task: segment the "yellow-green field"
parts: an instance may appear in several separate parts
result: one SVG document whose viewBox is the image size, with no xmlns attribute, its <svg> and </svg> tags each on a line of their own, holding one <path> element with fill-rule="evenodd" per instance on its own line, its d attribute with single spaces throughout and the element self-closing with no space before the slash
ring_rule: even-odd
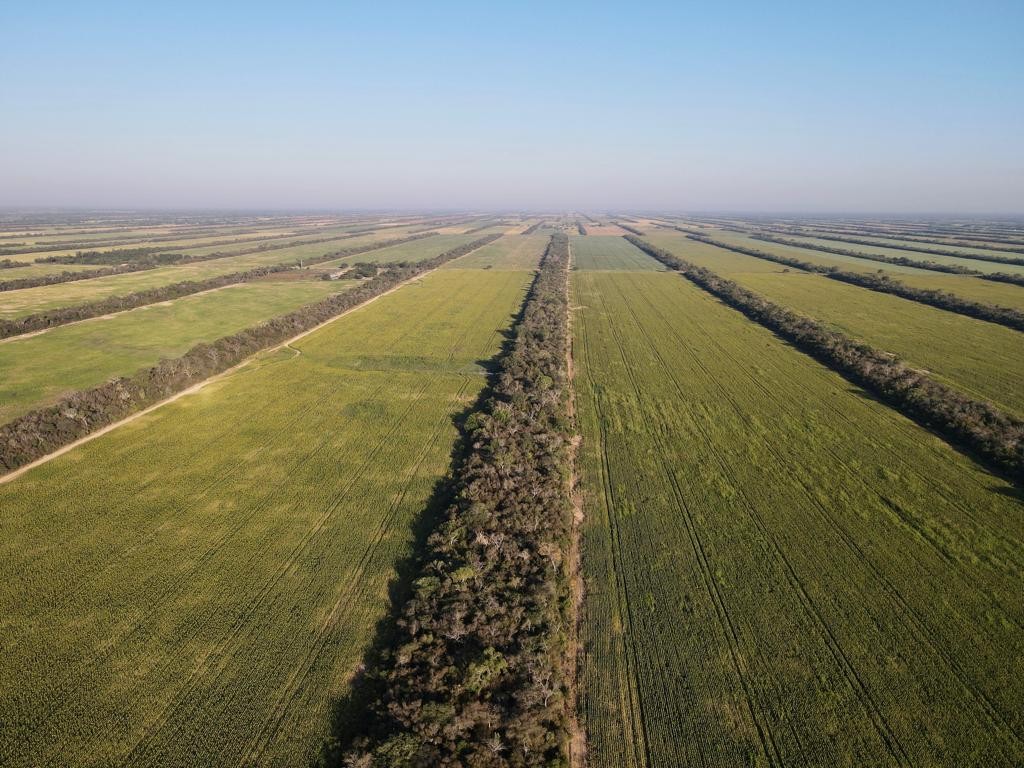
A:
<svg viewBox="0 0 1024 768">
<path fill-rule="evenodd" d="M 201 390 L 0 486 L 0 506 L 4 511 L 0 598 L 5 653 L 0 658 L 0 763 L 6 766 L 197 765 L 309 765 L 330 727 L 332 704 L 344 694 L 387 604 L 387 586 L 398 561 L 409 553 L 412 527 L 447 467 L 456 430 L 451 419 L 473 402 L 484 383 L 482 363 L 493 357 L 529 283 L 530 272 L 455 270 L 436 272 Z"/>
<path fill-rule="evenodd" d="M 40 334 L 0 340 L 0 370 L 5 372 L 0 382 L 0 424 L 26 411 L 53 402 L 65 393 L 96 386 L 115 376 L 129 375 L 164 358 L 178 357 L 199 342 L 212 341 L 347 288 L 348 282 L 309 280 L 303 281 L 246 283 L 142 307 L 115 315 L 57 327 Z"/>
<path fill-rule="evenodd" d="M 1019 415 L 1024 415 L 1024 388 L 1018 385 L 1024 378 L 1024 344 L 1020 332 L 1001 326 L 782 266 L 778 264 L 672 235 L 652 236 L 648 240 L 694 263 L 708 268 L 773 301 L 831 326 L 878 348 L 895 354 L 963 391 L 992 402 Z M 1015 286 L 1006 286 L 1013 290 L 1024 290 Z"/>
<path fill-rule="evenodd" d="M 585 610 L 583 700 L 590 764 L 595 768 L 794 765 L 1019 765 L 1024 759 L 1021 730 L 1024 725 L 1024 604 L 1020 587 L 1024 550 L 1018 493 L 937 439 L 673 273 L 577 271 L 573 277 L 577 401 L 583 435 Z"/>
</svg>

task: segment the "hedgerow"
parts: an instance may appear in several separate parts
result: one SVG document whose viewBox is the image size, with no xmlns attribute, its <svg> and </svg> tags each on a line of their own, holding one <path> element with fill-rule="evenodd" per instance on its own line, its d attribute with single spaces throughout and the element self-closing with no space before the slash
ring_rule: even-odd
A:
<svg viewBox="0 0 1024 768">
<path fill-rule="evenodd" d="M 466 423 L 469 453 L 457 471 L 455 498 L 443 522 L 431 536 L 410 598 L 401 609 L 392 645 L 382 651 L 370 674 L 379 691 L 372 704 L 370 729 L 344 754 L 346 766 L 564 766 L 568 708 L 566 640 L 568 634 L 566 553 L 572 518 L 567 490 L 571 431 L 568 407 L 567 344 L 567 299 L 568 237 L 560 233 L 553 235 L 523 309 L 511 350 L 503 359 L 492 396 Z"/>
<path fill-rule="evenodd" d="M 50 310 L 14 319 L 0 319 L 0 338 L 15 336 L 78 321 L 181 297 L 292 270 L 298 266 L 296 261 L 211 277 L 204 280 L 189 280 L 78 305 Z M 338 250 L 315 257 L 308 257 L 302 260 L 303 265 L 310 265 L 393 246 L 432 236 L 438 233 L 431 232 Z"/>
<path fill-rule="evenodd" d="M 973 452 L 979 459 L 993 468 L 1006 473 L 1018 483 L 1024 481 L 1024 422 L 1005 413 L 989 403 L 970 398 L 908 366 L 905 362 L 784 308 L 707 269 L 699 267 L 638 238 L 625 236 L 636 246 L 757 322 L 770 329 L 914 420 Z"/>
<path fill-rule="evenodd" d="M 688 234 L 687 238 L 724 249 L 819 274 L 831 279 L 860 286 L 877 292 L 886 293 L 960 314 L 998 324 L 1024 332 L 1024 311 L 968 300 L 946 291 L 922 289 L 907 285 L 885 274 L 850 272 L 761 250 L 735 245 L 697 234 Z"/>
<path fill-rule="evenodd" d="M 346 292 L 332 295 L 294 311 L 210 343 L 198 344 L 180 357 L 162 361 L 129 377 L 120 377 L 94 388 L 71 394 L 54 405 L 34 410 L 0 427 L 0 469 L 13 470 L 107 425 L 185 389 L 194 384 L 230 368 L 257 352 L 285 341 L 414 277 L 498 239 L 502 235 L 494 234 L 457 247 L 426 261 L 392 266 L 366 282 Z"/>
</svg>

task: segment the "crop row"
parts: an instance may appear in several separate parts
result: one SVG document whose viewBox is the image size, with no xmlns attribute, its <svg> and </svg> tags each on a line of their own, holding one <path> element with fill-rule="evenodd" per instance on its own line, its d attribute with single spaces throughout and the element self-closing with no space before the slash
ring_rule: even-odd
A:
<svg viewBox="0 0 1024 768">
<path fill-rule="evenodd" d="M 11 320 L 0 319 L 0 338 L 6 338 L 151 304 L 181 297 L 292 270 L 298 266 L 294 261 L 221 275 L 201 280 L 189 280 L 87 303 L 38 313 Z M 301 260 L 305 266 L 385 248 L 433 236 L 435 231 L 335 251 L 316 257 Z"/>
<path fill-rule="evenodd" d="M 638 238 L 626 236 L 634 245 L 761 324 L 772 330 L 923 425 L 968 448 L 990 466 L 1006 472 L 1018 482 L 1024 481 L 1024 422 L 1008 415 L 988 403 L 972 399 L 910 367 L 903 361 L 827 328 L 812 319 L 798 315 L 704 268 L 696 266 Z"/>
<path fill-rule="evenodd" d="M 515 330 L 515 341 L 502 362 L 491 398 L 466 421 L 468 453 L 456 472 L 455 500 L 439 528 L 430 536 L 413 593 L 400 612 L 393 644 L 381 652 L 371 678 L 379 688 L 372 705 L 373 722 L 346 755 L 350 765 L 455 766 L 505 766 L 552 765 L 564 758 L 566 747 L 567 679 L 566 636 L 568 632 L 566 556 L 571 520 L 568 492 L 570 430 L 567 363 L 567 300 L 568 238 L 557 232 L 551 239 Z"/>
<path fill-rule="evenodd" d="M 310 329 L 414 277 L 498 239 L 501 235 L 496 233 L 462 245 L 426 261 L 392 267 L 354 289 L 324 299 L 208 344 L 198 344 L 179 358 L 161 362 L 130 377 L 121 377 L 94 388 L 74 393 L 54 405 L 32 411 L 0 428 L 0 467 L 12 470 L 143 408 L 235 365 L 251 355 Z"/>
<path fill-rule="evenodd" d="M 820 274 L 831 279 L 852 284 L 875 291 L 894 295 L 949 311 L 1012 328 L 1024 332 L 1024 311 L 969 300 L 945 291 L 915 288 L 893 279 L 887 275 L 843 271 L 833 267 L 829 267 L 756 249 L 726 243 L 700 234 L 687 234 L 688 238 L 713 246 L 811 272 Z"/>
</svg>

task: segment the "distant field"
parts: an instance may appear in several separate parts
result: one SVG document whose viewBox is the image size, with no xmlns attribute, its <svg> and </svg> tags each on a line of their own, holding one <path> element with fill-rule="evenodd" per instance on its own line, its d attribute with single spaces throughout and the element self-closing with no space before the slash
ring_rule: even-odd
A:
<svg viewBox="0 0 1024 768">
<path fill-rule="evenodd" d="M 346 282 L 309 281 L 292 282 L 259 282 L 235 285 L 219 290 L 143 307 L 106 318 L 99 318 L 51 329 L 39 335 L 0 341 L 0 370 L 5 371 L 0 381 L 0 424 L 26 411 L 52 402 L 65 393 L 98 385 L 115 376 L 131 374 L 166 357 L 177 357 L 201 341 L 212 341 L 346 288 Z"/>
<path fill-rule="evenodd" d="M 1024 607 L 1020 591 L 1024 546 L 1017 493 L 941 442 L 674 274 L 574 272 L 578 404 L 583 431 L 586 587 L 584 697 L 590 764 L 596 768 L 770 765 L 1020 765 L 1024 758 L 1020 734 L 1024 721 Z"/>
<path fill-rule="evenodd" d="M 662 266 L 620 236 L 589 235 L 585 236 L 576 235 L 570 238 L 575 268 L 585 270 L 662 270 Z"/>
<path fill-rule="evenodd" d="M 300 259 L 318 256 L 344 248 L 357 247 L 393 237 L 402 237 L 405 233 L 397 232 L 384 239 L 375 233 L 338 241 L 293 247 L 252 254 L 172 266 L 119 275 L 0 293 L 0 317 L 17 317 L 54 308 L 77 304 L 186 280 L 197 280 L 274 264 L 295 262 Z M 455 241 L 448 241 L 441 237 L 435 237 L 408 244 L 408 250 L 399 251 L 403 246 L 397 246 L 379 253 L 369 252 L 336 260 L 351 262 L 355 261 L 412 260 L 429 258 L 451 247 L 447 242 L 464 242 L 473 236 L 460 236 Z"/>
<path fill-rule="evenodd" d="M 464 269 L 468 268 L 510 270 L 535 270 L 550 238 L 546 236 L 533 235 L 529 236 L 507 235 L 506 236 L 464 257 L 445 265 L 444 269 Z M 522 231 L 517 226 L 514 231 Z M 477 233 L 476 237 L 486 233 Z"/>
<path fill-rule="evenodd" d="M 456 431 L 451 418 L 474 400 L 484 382 L 481 363 L 492 358 L 531 278 L 529 272 L 454 270 L 435 273 L 343 318 L 300 342 L 31 472 L 0 489 L 4 520 L 0 596 L 5 651 L 0 660 L 0 763 L 6 766 L 186 766 L 230 764 L 308 766 L 328 732 L 333 701 L 342 696 L 387 605 L 387 586 L 398 560 L 409 553 L 411 527 L 446 470 Z"/>
<path fill-rule="evenodd" d="M 1024 416 L 1024 389 L 1016 385 L 1024 378 L 1024 336 L 1015 330 L 796 270 L 788 270 L 780 265 L 684 239 L 651 236 L 650 240 L 696 264 L 707 267 L 782 305 L 827 324 L 883 350 L 897 354 L 914 366 L 926 369 L 955 387 Z"/>
<path fill-rule="evenodd" d="M 757 240 L 735 232 L 715 231 L 713 235 L 715 239 L 778 253 L 816 263 L 839 266 L 844 269 L 859 271 L 876 271 L 883 268 L 898 273 L 908 272 L 919 274 L 927 270 L 888 264 L 859 258 L 821 252 Z M 797 237 L 786 235 L 790 239 L 802 239 L 811 244 L 819 244 L 835 248 L 841 248 L 898 258 L 907 258 L 924 261 L 932 261 L 944 264 L 965 267 L 983 272 L 1000 272 L 1024 274 L 1024 266 L 965 259 L 850 243 Z"/>
</svg>

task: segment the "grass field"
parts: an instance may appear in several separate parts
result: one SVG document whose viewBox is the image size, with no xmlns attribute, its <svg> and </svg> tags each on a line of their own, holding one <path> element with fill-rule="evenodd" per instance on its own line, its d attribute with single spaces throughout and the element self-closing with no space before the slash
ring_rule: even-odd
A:
<svg viewBox="0 0 1024 768">
<path fill-rule="evenodd" d="M 294 247 L 241 256 L 230 257 L 113 276 L 0 293 L 0 317 L 17 317 L 54 308 L 78 304 L 186 280 L 197 280 L 259 267 L 292 262 L 324 254 L 343 248 L 356 247 L 404 235 L 400 232 L 383 238 L 376 233 L 339 241 Z M 340 262 L 422 260 L 434 256 L 459 244 L 472 240 L 473 236 L 435 236 L 403 245 L 341 258 L 317 266 L 323 267 Z"/>
<path fill-rule="evenodd" d="M 209 386 L 1 486 L 4 521 L 0 597 L 5 652 L 0 659 L 0 763 L 6 766 L 82 765 L 308 765 L 327 732 L 332 702 L 342 695 L 387 604 L 387 585 L 397 561 L 409 552 L 411 527 L 446 468 L 456 431 L 451 418 L 474 400 L 484 382 L 481 363 L 493 357 L 530 280 L 530 272 L 457 270 L 434 273 Z"/>
<path fill-rule="evenodd" d="M 1024 415 L 1024 389 L 1017 385 L 1024 377 L 1024 346 L 1020 332 L 918 303 L 784 267 L 774 263 L 673 236 L 650 236 L 650 241 L 696 264 L 707 267 L 776 302 L 899 356 L 963 391 L 988 400 L 1019 415 Z"/>
<path fill-rule="evenodd" d="M 590 762 L 595 768 L 770 765 L 1019 765 L 1024 758 L 1024 635 L 1024 602 L 1020 588 L 1024 554 L 1019 494 L 930 435 L 673 273 L 577 271 L 573 274 L 578 405 L 583 433 L 586 589 L 584 699 Z"/>
<path fill-rule="evenodd" d="M 443 269 L 463 269 L 532 270 L 536 269 L 549 240 L 546 236 L 533 235 L 529 236 L 507 235 L 502 238 L 466 256 L 445 265 Z M 487 233 L 475 233 L 474 237 L 481 236 Z M 518 226 L 514 231 L 521 231 Z"/>
<path fill-rule="evenodd" d="M 0 341 L 0 369 L 5 372 L 0 381 L 0 424 L 26 411 L 54 401 L 65 393 L 98 385 L 112 377 L 130 374 L 163 358 L 177 357 L 201 341 L 212 341 L 346 288 L 346 282 L 309 281 L 288 282 L 254 282 L 147 306 L 112 316 L 54 328 L 42 334 Z"/>
<path fill-rule="evenodd" d="M 898 275 L 905 273 L 928 275 L 929 271 L 916 268 L 884 263 L 855 257 L 822 252 L 754 239 L 739 233 L 723 231 L 713 231 L 711 236 L 724 242 L 772 252 L 827 266 L 835 266 L 852 271 L 874 271 L 884 269 Z M 852 243 L 804 238 L 786 235 L 787 239 L 802 240 L 810 244 L 818 244 L 834 248 L 840 248 L 897 258 L 906 258 L 923 261 L 930 261 L 992 273 L 997 272 L 1024 274 L 1024 266 L 988 262 L 870 246 Z M 942 276 L 950 276 L 942 273 L 933 273 Z"/>
<path fill-rule="evenodd" d="M 577 235 L 570 238 L 575 267 L 579 269 L 608 270 L 662 270 L 662 266 L 620 236 L 594 235 L 581 236 Z"/>
</svg>

